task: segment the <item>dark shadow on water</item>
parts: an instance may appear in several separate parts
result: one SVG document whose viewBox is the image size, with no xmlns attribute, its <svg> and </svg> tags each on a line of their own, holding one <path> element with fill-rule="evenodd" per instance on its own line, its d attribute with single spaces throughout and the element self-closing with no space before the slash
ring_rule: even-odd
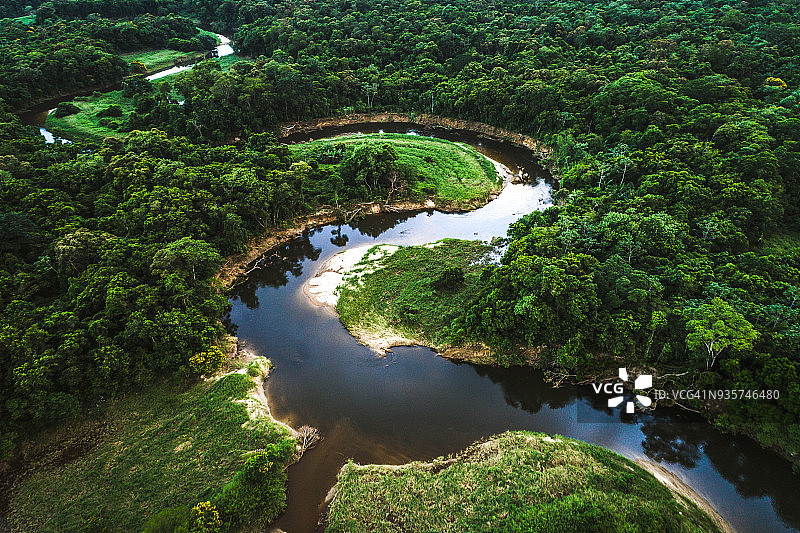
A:
<svg viewBox="0 0 800 533">
<path fill-rule="evenodd" d="M 508 368 L 470 365 L 479 376 L 485 376 L 494 383 L 499 384 L 503 392 L 503 398 L 508 406 L 535 414 L 545 406 L 551 409 L 561 409 L 576 402 L 575 387 L 570 385 L 557 388 L 550 387 L 546 388 L 540 387 L 544 380 L 543 373 L 528 368 L 512 367 Z"/>
<path fill-rule="evenodd" d="M 417 214 L 383 214 L 379 216 L 368 216 L 351 222 L 351 226 L 358 230 L 361 234 L 374 238 L 379 236 L 383 233 L 399 224 L 408 220 Z M 434 211 L 428 211 L 429 214 Z"/>
<path fill-rule="evenodd" d="M 252 272 L 246 281 L 238 285 L 233 295 L 233 301 L 239 299 L 250 309 L 258 309 L 259 301 L 256 291 L 263 286 L 277 288 L 287 284 L 290 276 L 297 277 L 302 275 L 304 261 L 308 260 L 317 261 L 323 249 L 314 246 L 311 242 L 310 237 L 322 229 L 316 229 L 308 231 L 291 243 L 275 248 L 266 256 L 260 259 L 262 266 Z"/>
<path fill-rule="evenodd" d="M 346 246 L 349 240 L 349 236 L 345 233 L 342 232 L 342 226 L 340 225 L 330 231 L 332 236 L 330 239 L 330 243 L 338 247 L 342 247 Z"/>
</svg>

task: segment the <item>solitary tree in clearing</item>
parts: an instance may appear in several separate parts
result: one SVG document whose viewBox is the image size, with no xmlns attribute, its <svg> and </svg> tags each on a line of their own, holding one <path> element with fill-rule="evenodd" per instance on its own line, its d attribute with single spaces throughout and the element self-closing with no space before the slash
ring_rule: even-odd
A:
<svg viewBox="0 0 800 533">
<path fill-rule="evenodd" d="M 727 348 L 742 349 L 751 348 L 759 334 L 745 318 L 726 302 L 719 298 L 715 298 L 709 303 L 705 303 L 692 310 L 692 318 L 687 324 L 688 331 L 687 344 L 691 349 L 706 348 L 706 366 L 707 370 L 712 368 L 721 352 Z"/>
</svg>

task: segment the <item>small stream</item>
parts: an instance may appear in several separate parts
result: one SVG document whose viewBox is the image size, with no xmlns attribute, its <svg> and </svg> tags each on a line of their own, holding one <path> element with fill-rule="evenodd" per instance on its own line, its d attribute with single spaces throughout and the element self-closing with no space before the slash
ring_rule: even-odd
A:
<svg viewBox="0 0 800 533">
<path fill-rule="evenodd" d="M 276 366 L 265 386 L 273 416 L 296 427 L 306 424 L 319 428 L 324 439 L 289 470 L 288 509 L 273 525 L 291 533 L 315 531 L 326 494 L 336 480 L 338 469 L 350 458 L 360 463 L 400 464 L 413 460 L 426 460 L 463 449 L 473 441 L 508 430 L 524 429 L 566 435 L 609 448 L 630 458 L 646 458 L 660 463 L 706 498 L 737 531 L 796 531 L 800 526 L 800 477 L 792 474 L 790 464 L 749 439 L 723 433 L 696 416 L 668 408 L 631 415 L 604 406 L 605 397 L 598 398 L 589 387 L 551 387 L 537 370 L 526 368 L 498 368 L 451 362 L 422 347 L 399 347 L 382 359 L 353 339 L 331 311 L 312 305 L 301 288 L 325 260 L 348 247 L 377 243 L 420 244 L 446 237 L 489 240 L 494 236 L 505 236 L 508 225 L 525 213 L 551 205 L 547 175 L 526 150 L 480 139 L 466 132 L 417 130 L 404 123 L 333 128 L 286 138 L 293 142 L 338 135 L 381 131 L 433 135 L 466 142 L 517 175 L 528 174 L 533 185 L 509 185 L 487 206 L 466 214 L 448 214 L 432 211 L 415 214 L 376 215 L 348 225 L 329 225 L 312 231 L 271 253 L 275 258 L 236 289 L 232 296 L 231 327 L 248 348 L 270 358 Z"/>
<path fill-rule="evenodd" d="M 191 69 L 196 63 L 176 66 L 165 70 L 162 70 L 147 76 L 146 79 L 152 81 Z M 231 44 L 231 40 L 227 37 L 220 34 L 215 34 L 220 41 L 220 44 L 214 49 L 217 53 L 218 57 L 222 57 L 233 54 L 234 50 Z"/>
</svg>

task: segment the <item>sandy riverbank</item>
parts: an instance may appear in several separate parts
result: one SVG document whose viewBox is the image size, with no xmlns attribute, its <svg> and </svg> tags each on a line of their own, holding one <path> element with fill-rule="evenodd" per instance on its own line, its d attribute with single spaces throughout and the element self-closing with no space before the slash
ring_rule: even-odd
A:
<svg viewBox="0 0 800 533">
<path fill-rule="evenodd" d="M 235 373 L 246 374 L 252 379 L 255 385 L 244 399 L 236 402 L 245 404 L 251 423 L 258 423 L 259 420 L 268 419 L 277 425 L 284 427 L 294 437 L 298 437 L 298 432 L 289 425 L 274 418 L 271 412 L 264 388 L 264 383 L 268 378 L 272 368 L 272 363 L 268 358 L 258 355 L 240 344 L 238 337 L 226 335 L 221 341 L 222 350 L 226 353 L 226 360 L 221 370 L 209 377 L 206 381 L 216 381 L 227 375 Z"/>
<path fill-rule="evenodd" d="M 681 501 L 681 496 L 693 502 L 710 517 L 723 533 L 734 533 L 734 529 L 730 525 L 716 510 L 709 502 L 674 474 L 662 466 L 654 462 L 643 459 L 638 459 L 634 462 L 652 474 L 675 495 L 676 500 Z"/>
<path fill-rule="evenodd" d="M 315 275 L 303 284 L 303 292 L 314 305 L 324 307 L 335 312 L 339 296 L 338 288 L 345 283 L 358 283 L 359 277 L 380 267 L 380 260 L 389 256 L 400 247 L 395 245 L 381 244 L 355 247 L 339 253 L 323 263 Z M 368 328 L 355 328 L 348 331 L 361 343 L 370 348 L 383 357 L 391 347 L 423 345 L 419 340 L 410 338 L 383 321 L 376 316 Z M 363 260 L 369 264 L 358 265 Z"/>
</svg>

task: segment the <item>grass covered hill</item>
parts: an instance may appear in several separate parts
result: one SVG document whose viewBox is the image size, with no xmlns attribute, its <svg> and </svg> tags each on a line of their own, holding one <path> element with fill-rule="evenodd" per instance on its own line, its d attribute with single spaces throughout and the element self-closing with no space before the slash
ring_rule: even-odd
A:
<svg viewBox="0 0 800 533">
<path fill-rule="evenodd" d="M 634 463 L 608 450 L 568 438 L 528 432 L 509 432 L 475 444 L 451 457 L 434 459 L 431 463 L 414 462 L 399 466 L 346 464 L 339 473 L 337 489 L 328 513 L 328 533 L 353 533 L 365 531 L 386 533 L 408 531 L 447 533 L 469 531 L 542 532 L 566 531 L 585 532 L 708 532 L 719 531 L 712 519 L 687 498 L 674 494 L 649 473 Z"/>
<path fill-rule="evenodd" d="M 387 145 L 391 146 L 397 154 L 397 169 L 408 184 L 410 197 L 434 197 L 438 203 L 460 206 L 472 204 L 476 198 L 485 200 L 490 193 L 498 191 L 501 183 L 496 170 L 489 160 L 469 146 L 441 139 L 400 134 L 370 134 L 319 140 L 290 146 L 291 153 L 298 159 L 312 159 L 318 161 L 322 166 L 335 165 L 346 160 L 350 153 L 354 161 L 360 153 L 381 148 Z M 339 165 L 339 174 L 346 178 L 350 174 L 357 172 L 349 163 Z"/>
</svg>

